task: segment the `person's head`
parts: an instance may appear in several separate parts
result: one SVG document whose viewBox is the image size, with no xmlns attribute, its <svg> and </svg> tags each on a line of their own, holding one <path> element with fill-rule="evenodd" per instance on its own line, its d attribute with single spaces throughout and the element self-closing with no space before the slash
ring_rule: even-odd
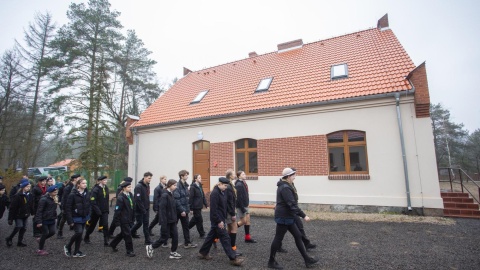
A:
<svg viewBox="0 0 480 270">
<path fill-rule="evenodd" d="M 50 186 L 47 190 L 47 191 L 51 197 L 55 197 L 58 193 L 58 187 L 54 185 Z"/>
<path fill-rule="evenodd" d="M 233 169 L 228 169 L 225 174 L 227 175 L 225 177 L 230 180 L 233 180 L 235 178 L 235 174 Z"/>
<path fill-rule="evenodd" d="M 47 181 L 46 185 L 49 186 L 55 185 L 54 184 L 54 179 L 51 177 L 47 177 Z"/>
<path fill-rule="evenodd" d="M 2 195 L 5 194 L 6 188 L 1 182 L 0 185 L 0 196 L 4 196 Z"/>
<path fill-rule="evenodd" d="M 130 183 L 134 180 L 130 177 L 125 177 L 123 181 L 126 182 L 130 182 Z"/>
<path fill-rule="evenodd" d="M 30 191 L 31 187 L 30 182 L 27 180 L 20 182 L 20 187 L 19 192 L 21 192 L 26 193 Z"/>
<path fill-rule="evenodd" d="M 283 179 L 289 182 L 289 183 L 293 183 L 293 182 L 295 179 L 296 175 L 296 171 L 291 168 L 286 167 L 282 172 L 282 179 Z"/>
<path fill-rule="evenodd" d="M 225 191 L 226 190 L 228 185 L 230 182 L 231 181 L 227 178 L 225 177 L 220 177 L 217 184 L 218 187 L 221 191 Z"/>
<path fill-rule="evenodd" d="M 123 181 L 121 185 L 120 185 L 122 189 L 123 192 L 127 193 L 131 192 L 131 181 Z"/>
<path fill-rule="evenodd" d="M 181 170 L 181 172 L 180 170 L 178 174 L 180 179 L 180 180 L 185 181 L 188 179 L 189 173 L 187 170 Z"/>
<path fill-rule="evenodd" d="M 82 190 L 82 191 L 87 187 L 87 183 L 85 179 L 81 178 L 79 179 L 78 179 L 75 185 L 75 188 L 78 190 Z"/>
<path fill-rule="evenodd" d="M 70 182 L 71 182 L 75 185 L 77 183 L 81 176 L 80 174 L 75 174 L 70 177 Z"/>
<path fill-rule="evenodd" d="M 42 187 L 45 187 L 46 186 L 47 178 L 46 176 L 43 176 L 39 177 L 37 181 L 38 181 L 38 185 Z"/>
<path fill-rule="evenodd" d="M 97 183 L 103 186 L 106 186 L 107 182 L 107 176 L 101 176 L 97 178 Z"/>
<path fill-rule="evenodd" d="M 197 183 L 201 184 L 202 179 L 200 174 L 195 174 L 193 177 L 192 183 Z"/>
<path fill-rule="evenodd" d="M 3 184 L 3 176 L 0 176 L 0 184 Z"/>
<path fill-rule="evenodd" d="M 168 180 L 168 181 L 166 185 L 166 188 L 172 192 L 177 188 L 177 181 L 173 179 L 172 179 Z"/>
<path fill-rule="evenodd" d="M 247 179 L 246 178 L 246 175 L 244 171 L 240 170 L 239 170 L 236 175 L 237 175 L 237 178 L 243 180 Z"/>
<path fill-rule="evenodd" d="M 160 183 L 164 186 L 166 186 L 167 182 L 167 177 L 165 175 L 161 175 L 160 178 Z"/>
<path fill-rule="evenodd" d="M 149 184 L 151 181 L 153 174 L 150 172 L 145 172 L 143 177 L 144 183 Z"/>
<path fill-rule="evenodd" d="M 28 178 L 29 180 L 28 175 L 24 174 L 22 177 L 22 179 L 24 179 L 28 180 Z"/>
</svg>

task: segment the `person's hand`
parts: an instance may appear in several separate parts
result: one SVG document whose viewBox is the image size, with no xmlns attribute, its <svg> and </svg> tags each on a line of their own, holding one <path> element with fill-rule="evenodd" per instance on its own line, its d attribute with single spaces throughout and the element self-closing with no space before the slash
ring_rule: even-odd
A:
<svg viewBox="0 0 480 270">
<path fill-rule="evenodd" d="M 224 222 L 223 221 L 219 223 L 218 226 L 220 229 L 224 229 L 225 227 Z"/>
<path fill-rule="evenodd" d="M 310 222 L 310 218 L 307 216 L 305 216 L 304 220 L 308 222 L 309 220 Z"/>
<path fill-rule="evenodd" d="M 42 226 L 42 224 L 37 224 L 36 226 L 37 228 L 41 228 Z"/>
<path fill-rule="evenodd" d="M 186 217 L 186 213 L 184 212 L 182 212 L 181 215 L 182 217 Z"/>
<path fill-rule="evenodd" d="M 8 220 L 8 224 L 11 225 L 13 225 L 13 220 Z"/>
</svg>

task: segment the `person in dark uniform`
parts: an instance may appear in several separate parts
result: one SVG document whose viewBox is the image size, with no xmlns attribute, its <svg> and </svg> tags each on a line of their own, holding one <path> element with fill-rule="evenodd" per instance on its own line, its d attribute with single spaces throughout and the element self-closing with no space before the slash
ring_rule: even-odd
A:
<svg viewBox="0 0 480 270">
<path fill-rule="evenodd" d="M 149 219 L 149 213 L 150 201 L 149 197 L 150 193 L 150 184 L 152 177 L 152 173 L 146 171 L 142 180 L 136 185 L 134 190 L 135 212 L 136 222 L 134 226 L 132 227 L 131 232 L 133 238 L 139 238 L 137 231 L 143 224 L 143 231 L 146 245 L 151 244 L 150 236 L 148 231 Z"/>
<path fill-rule="evenodd" d="M 178 234 L 177 223 L 178 219 L 176 199 L 175 201 L 173 194 L 177 186 L 177 181 L 173 179 L 169 179 L 167 183 L 167 187 L 166 192 L 163 192 L 160 198 L 159 206 L 161 225 L 161 237 L 156 241 L 152 244 L 146 246 L 147 256 L 152 259 L 153 255 L 153 250 L 157 248 L 166 243 L 169 237 L 173 238 L 172 239 L 172 244 L 169 259 L 179 259 L 183 257 L 177 252 L 178 244 Z"/>
<path fill-rule="evenodd" d="M 133 195 L 131 192 L 131 181 L 123 181 L 120 185 L 122 190 L 117 196 L 116 204 L 115 209 L 113 220 L 115 221 L 115 224 L 119 224 L 121 231 L 118 235 L 114 237 L 114 238 L 109 245 L 115 253 L 118 251 L 117 246 L 123 239 L 125 242 L 126 256 L 131 257 L 135 256 L 131 234 L 131 225 L 134 221 L 134 210 Z"/>
<path fill-rule="evenodd" d="M 2 218 L 4 213 L 7 208 L 9 208 L 10 202 L 10 201 L 6 193 L 6 188 L 1 182 L 0 185 L 0 219 Z"/>
<path fill-rule="evenodd" d="M 188 226 L 191 230 L 195 225 L 196 227 L 201 239 L 204 239 L 206 234 L 203 226 L 203 222 L 202 211 L 203 207 L 207 208 L 207 202 L 203 191 L 201 175 L 197 174 L 193 176 L 192 184 L 190 187 L 190 192 L 189 201 L 190 209 L 193 210 L 193 216 L 190 221 Z"/>
<path fill-rule="evenodd" d="M 194 248 L 198 245 L 192 243 L 190 238 L 190 234 L 188 226 L 190 209 L 189 202 L 189 186 L 187 182 L 188 176 L 189 176 L 189 172 L 185 170 L 181 170 L 178 174 L 180 178 L 177 185 L 177 189 L 172 193 L 176 201 L 177 208 L 178 218 L 181 224 L 184 240 L 184 248 L 188 249 L 189 248 Z"/>
<path fill-rule="evenodd" d="M 151 222 L 149 226 L 149 232 L 150 236 L 154 236 L 154 234 L 152 231 L 154 227 L 158 224 L 162 224 L 161 223 L 159 219 L 159 208 L 158 210 L 159 201 L 161 197 L 161 195 L 165 190 L 167 182 L 167 177 L 163 174 L 160 178 L 159 185 L 154 189 L 153 208 L 154 213 L 155 211 L 155 216 L 153 220 Z"/>
<path fill-rule="evenodd" d="M 39 248 L 36 252 L 36 254 L 42 256 L 50 254 L 44 249 L 45 241 L 49 238 L 55 235 L 55 221 L 57 218 L 57 214 L 58 196 L 57 198 L 58 189 L 56 185 L 52 185 L 47 189 L 47 193 L 43 196 L 41 198 L 38 205 L 37 211 L 34 218 L 38 228 L 42 229 L 42 235 L 39 241 Z"/>
<path fill-rule="evenodd" d="M 63 190 L 63 192 L 60 205 L 61 210 L 63 214 L 58 226 L 57 238 L 59 239 L 63 239 L 63 227 L 67 220 L 65 209 L 65 205 L 67 202 L 67 198 L 74 188 L 76 184 L 80 178 L 80 174 L 75 174 L 70 177 L 70 180 Z"/>
<path fill-rule="evenodd" d="M 227 210 L 227 200 L 225 191 L 230 183 L 230 180 L 224 177 L 220 177 L 217 184 L 210 193 L 210 214 L 211 228 L 206 237 L 204 242 L 199 251 L 198 259 L 211 260 L 212 258 L 209 253 L 215 239 L 218 238 L 227 256 L 230 260 L 230 263 L 235 266 L 241 266 L 245 259 L 245 258 L 238 256 L 232 248 L 229 235 L 226 228 Z"/>
<path fill-rule="evenodd" d="M 19 232 L 17 246 L 22 247 L 28 246 L 23 242 L 24 235 L 26 231 L 28 218 L 29 216 L 34 214 L 33 209 L 33 197 L 30 192 L 31 188 L 30 182 L 27 180 L 23 180 L 20 184 L 16 195 L 13 195 L 11 205 L 9 209 L 8 222 L 9 225 L 12 225 L 15 220 L 15 227 L 12 233 L 5 239 L 8 247 L 12 246 L 12 240 L 15 235 Z"/>
<path fill-rule="evenodd" d="M 85 235 L 84 240 L 85 243 L 90 244 L 91 242 L 89 237 L 94 230 L 99 221 L 99 227 L 103 227 L 104 242 L 104 246 L 109 246 L 108 233 L 108 226 L 109 204 L 109 190 L 107 186 L 107 176 L 100 176 L 97 180 L 97 184 L 93 187 L 91 192 L 90 201 L 92 209 L 92 213 L 88 228 Z"/>
<path fill-rule="evenodd" d="M 84 257 L 87 255 L 80 251 L 80 247 L 82 239 L 82 237 L 86 222 L 90 219 L 90 215 L 91 207 L 87 187 L 87 183 L 85 179 L 79 179 L 74 188 L 67 198 L 64 210 L 66 212 L 67 222 L 69 226 L 74 228 L 75 233 L 70 239 L 69 243 L 64 246 L 64 252 L 66 256 L 80 257 Z M 71 248 L 73 244 L 75 244 L 75 248 L 72 255 Z"/>
<path fill-rule="evenodd" d="M 314 266 L 319 260 L 315 258 L 308 256 L 303 242 L 302 241 L 302 235 L 295 222 L 295 215 L 302 217 L 305 221 L 309 221 L 310 219 L 298 206 L 298 195 L 296 189 L 292 184 L 296 176 L 296 172 L 290 168 L 285 168 L 282 173 L 282 177 L 277 184 L 277 191 L 275 211 L 276 232 L 271 247 L 270 255 L 268 263 L 268 268 L 280 269 L 284 269 L 275 259 L 276 252 L 281 248 L 283 239 L 287 231 L 291 233 L 295 240 L 296 245 L 304 260 L 307 268 Z"/>
<path fill-rule="evenodd" d="M 37 212 L 38 204 L 42 196 L 46 193 L 47 189 L 47 184 L 46 186 L 47 181 L 47 177 L 46 176 L 42 176 L 37 179 L 37 185 L 34 186 L 32 190 L 32 194 L 34 199 L 33 201 L 33 205 L 34 213 L 36 213 Z M 37 227 L 37 223 L 34 219 L 32 223 L 33 225 L 33 237 L 37 238 L 37 242 L 39 240 L 42 235 L 42 231 L 40 227 Z"/>
<path fill-rule="evenodd" d="M 114 233 L 117 226 L 120 226 L 120 223 L 116 223 L 118 222 L 114 219 L 113 219 L 109 227 L 108 234 L 110 238 L 112 238 L 114 237 Z M 130 177 L 126 177 L 119 185 L 117 188 L 116 193 L 116 198 L 118 199 L 119 194 L 123 191 L 122 184 L 125 184 L 123 183 L 128 182 L 130 183 L 134 180 Z M 132 223 L 134 222 L 133 220 Z"/>
<path fill-rule="evenodd" d="M 237 211 L 237 220 L 240 219 L 237 223 L 237 227 L 240 227 L 244 225 L 245 233 L 245 237 L 244 239 L 246 243 L 257 243 L 257 241 L 251 237 L 250 232 L 250 220 L 249 207 L 248 209 L 249 203 L 249 191 L 248 186 L 246 182 L 246 175 L 244 171 L 237 171 L 237 179 L 235 183 L 235 187 L 237 191 L 237 201 L 236 205 Z"/>
</svg>

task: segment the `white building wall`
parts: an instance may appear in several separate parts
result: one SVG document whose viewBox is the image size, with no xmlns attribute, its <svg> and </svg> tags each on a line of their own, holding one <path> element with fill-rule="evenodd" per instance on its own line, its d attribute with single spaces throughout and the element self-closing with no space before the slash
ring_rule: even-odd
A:
<svg viewBox="0 0 480 270">
<path fill-rule="evenodd" d="M 328 176 L 316 176 L 298 175 L 295 181 L 299 194 L 300 203 L 390 206 L 407 207 L 405 180 L 399 131 L 394 97 L 382 99 L 327 105 L 315 108 L 308 108 L 249 116 L 243 116 L 227 119 L 206 121 L 138 131 L 139 137 L 138 174 L 134 176 L 135 160 L 135 144 L 130 146 L 129 161 L 129 175 L 139 180 L 146 170 L 154 174 L 152 189 L 158 184 L 158 177 L 164 173 L 168 178 L 179 179 L 177 174 L 182 168 L 192 172 L 192 143 L 198 140 L 197 135 L 201 130 L 204 139 L 211 143 L 230 142 L 243 138 L 265 139 L 328 134 L 335 131 L 350 129 L 366 131 L 370 180 L 328 180 Z M 416 118 L 412 97 L 402 98 L 401 110 L 405 141 L 412 207 L 443 208 L 437 176 L 431 122 L 430 118 Z M 275 201 L 276 183 L 280 177 L 260 176 L 258 180 L 249 180 L 250 197 L 252 201 Z M 219 176 L 211 175 L 211 187 L 217 182 Z"/>
</svg>

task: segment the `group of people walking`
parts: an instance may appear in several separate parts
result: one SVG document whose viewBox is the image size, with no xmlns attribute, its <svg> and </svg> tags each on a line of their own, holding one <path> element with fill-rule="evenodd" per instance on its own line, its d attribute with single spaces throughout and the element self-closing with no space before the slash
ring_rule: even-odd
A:
<svg viewBox="0 0 480 270">
<path fill-rule="evenodd" d="M 245 172 L 241 171 L 235 172 L 231 169 L 226 171 L 225 177 L 221 177 L 210 193 L 210 206 L 208 206 L 202 184 L 201 175 L 194 175 L 191 185 L 187 183 L 189 172 L 185 170 L 179 171 L 179 181 L 161 175 L 159 185 L 154 189 L 153 202 L 153 211 L 155 215 L 150 224 L 150 185 L 153 175 L 147 171 L 134 188 L 132 194 L 132 178 L 126 177 L 117 188 L 115 205 L 112 223 L 108 225 L 108 218 L 110 211 L 110 202 L 106 176 L 98 176 L 97 183 L 89 193 L 86 180 L 78 174 L 72 175 L 66 185 L 47 185 L 47 177 L 40 177 L 32 191 L 30 181 L 24 178 L 11 190 L 9 199 L 5 193 L 5 186 L 0 182 L 0 219 L 8 206 L 8 222 L 11 226 L 15 221 L 15 227 L 5 240 L 8 247 L 13 246 L 13 239 L 18 232 L 17 246 L 22 247 L 26 246 L 23 240 L 26 231 L 29 215 L 33 216 L 33 232 L 38 242 L 39 247 L 36 253 L 43 256 L 49 254 L 44 248 L 46 240 L 56 234 L 58 239 L 63 239 L 63 230 L 65 222 L 74 233 L 63 247 L 66 257 L 86 257 L 85 253 L 80 250 L 82 241 L 91 244 L 90 236 L 98 225 L 102 229 L 104 246 L 109 247 L 116 253 L 121 240 L 125 242 L 126 256 L 135 257 L 132 238 L 140 238 L 138 231 L 142 226 L 147 256 L 152 259 L 155 248 L 170 248 L 169 258 L 178 260 L 182 257 L 177 251 L 179 241 L 177 223 L 181 224 L 185 249 L 198 247 L 191 241 L 190 230 L 195 227 L 204 242 L 199 250 L 198 259 L 211 260 L 210 249 L 220 243 L 232 265 L 241 266 L 245 258 L 237 248 L 237 230 L 243 226 L 245 233 L 245 243 L 252 244 L 257 243 L 250 233 L 249 192 Z M 307 267 L 315 265 L 319 260 L 308 255 L 306 251 L 316 248 L 306 236 L 301 219 L 309 222 L 309 218 L 298 206 L 298 195 L 293 182 L 297 171 L 293 168 L 285 168 L 277 185 L 277 194 L 275 212 L 276 232 L 272 243 L 268 264 L 268 268 L 283 269 L 276 259 L 277 252 L 287 252 L 282 246 L 282 241 L 287 230 L 293 235 L 297 247 L 304 259 Z M 206 232 L 203 226 L 202 209 L 210 207 L 210 231 Z M 160 224 L 160 234 L 157 240 L 153 241 L 153 228 Z M 120 233 L 114 236 L 115 228 L 120 226 Z"/>
</svg>

